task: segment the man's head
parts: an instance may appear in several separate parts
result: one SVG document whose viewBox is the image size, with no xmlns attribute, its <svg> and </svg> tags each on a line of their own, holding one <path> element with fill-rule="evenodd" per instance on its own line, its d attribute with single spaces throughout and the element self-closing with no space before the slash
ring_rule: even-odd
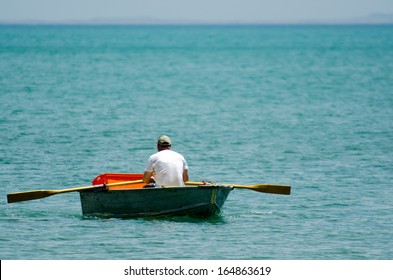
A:
<svg viewBox="0 0 393 280">
<path fill-rule="evenodd" d="M 165 135 L 162 135 L 158 138 L 157 143 L 157 147 L 159 150 L 166 149 L 170 149 L 172 143 L 170 138 L 169 137 Z"/>
</svg>

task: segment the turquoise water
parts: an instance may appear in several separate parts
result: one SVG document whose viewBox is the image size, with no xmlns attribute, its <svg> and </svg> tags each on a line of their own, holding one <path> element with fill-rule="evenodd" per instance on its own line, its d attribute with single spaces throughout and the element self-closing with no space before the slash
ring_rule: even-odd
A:
<svg viewBox="0 0 393 280">
<path fill-rule="evenodd" d="M 1 199 L 0 204 L 0 259 L 393 259 L 393 91 L 393 26 L 84 26 L 0 26 L 0 156 Z M 43 199 L 11 204 L 6 203 L 6 193 L 39 189 L 58 189 L 90 185 L 92 179 L 100 173 L 111 172 L 142 173 L 150 153 L 155 152 L 155 139 L 164 132 L 173 139 L 173 149 L 183 154 L 189 163 L 191 180 L 239 184 L 272 183 L 292 185 L 292 194 L 288 196 L 258 193 L 248 190 L 234 190 L 229 196 L 221 216 L 208 220 L 185 218 L 155 219 L 96 219 L 82 217 L 78 193 L 62 194 Z"/>
</svg>

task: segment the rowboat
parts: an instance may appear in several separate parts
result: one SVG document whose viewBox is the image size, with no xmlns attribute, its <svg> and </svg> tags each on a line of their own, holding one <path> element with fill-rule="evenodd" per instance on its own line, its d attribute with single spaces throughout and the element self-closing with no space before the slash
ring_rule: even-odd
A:
<svg viewBox="0 0 393 280">
<path fill-rule="evenodd" d="M 217 184 L 202 182 L 186 182 L 186 186 L 175 186 L 155 187 L 143 183 L 142 179 L 143 175 L 139 174 L 106 173 L 100 175 L 93 179 L 91 186 L 80 187 L 56 190 L 34 190 L 7 194 L 7 202 L 11 203 L 44 198 L 58 194 L 73 192 L 79 192 L 83 216 L 107 217 L 105 218 L 117 217 L 122 218 L 145 217 L 170 216 L 183 216 L 210 217 L 220 213 L 225 202 L 230 192 L 235 188 L 251 190 L 264 193 L 289 195 L 291 191 L 291 187 L 287 185 L 267 184 L 244 185 L 230 184 Z"/>
<path fill-rule="evenodd" d="M 110 218 L 114 217 L 121 218 L 147 217 L 168 216 L 181 216 L 210 217 L 220 213 L 229 193 L 234 188 L 229 186 L 208 185 L 177 187 L 147 187 L 142 183 L 137 183 L 111 187 L 104 189 L 99 188 L 80 191 L 80 195 L 82 210 L 84 216 L 90 216 Z M 97 176 L 92 182 L 93 185 L 109 185 L 120 182 L 138 180 L 142 178 L 143 174 L 116 174 L 108 173 Z"/>
</svg>

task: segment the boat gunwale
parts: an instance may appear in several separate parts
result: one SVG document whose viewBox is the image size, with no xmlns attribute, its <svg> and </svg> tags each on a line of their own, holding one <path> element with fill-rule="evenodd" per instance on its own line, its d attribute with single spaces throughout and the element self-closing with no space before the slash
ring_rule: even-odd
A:
<svg viewBox="0 0 393 280">
<path fill-rule="evenodd" d="M 135 188 L 131 188 L 133 187 L 127 188 L 123 187 L 119 188 L 115 187 L 91 189 L 79 191 L 82 192 L 105 192 L 124 191 L 150 191 L 155 190 L 153 191 L 160 190 L 160 191 L 167 190 L 184 190 L 205 189 L 211 189 L 228 188 L 232 190 L 235 189 L 231 186 L 225 185 L 194 185 L 190 186 L 171 186 L 157 187 Z"/>
</svg>

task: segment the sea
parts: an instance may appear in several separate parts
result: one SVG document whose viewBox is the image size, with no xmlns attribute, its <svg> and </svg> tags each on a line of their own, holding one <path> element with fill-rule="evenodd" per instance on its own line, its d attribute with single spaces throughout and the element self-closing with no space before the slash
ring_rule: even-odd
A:
<svg viewBox="0 0 393 280">
<path fill-rule="evenodd" d="M 393 256 L 393 25 L 387 25 L 45 25 L 0 25 L 0 259 L 5 260 L 391 260 Z M 242 185 L 269 184 L 291 185 L 291 195 L 261 193 L 246 189 L 234 189 L 230 194 L 220 215 L 207 219 L 184 217 L 139 218 L 133 219 L 83 217 L 78 192 L 55 195 L 47 198 L 8 204 L 6 197 L 8 193 L 36 190 L 52 190 L 88 186 L 97 175 L 104 173 L 143 173 L 149 156 L 156 152 L 156 140 L 162 133 L 172 138 L 172 149 L 183 154 L 189 165 L 190 180 Z"/>
</svg>

